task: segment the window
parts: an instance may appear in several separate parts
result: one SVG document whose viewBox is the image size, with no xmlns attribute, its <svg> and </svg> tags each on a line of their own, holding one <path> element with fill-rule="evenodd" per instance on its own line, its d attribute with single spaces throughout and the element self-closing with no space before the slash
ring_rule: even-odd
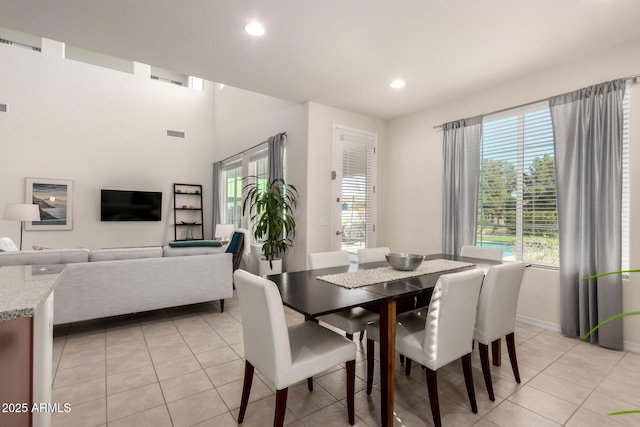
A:
<svg viewBox="0 0 640 427">
<path fill-rule="evenodd" d="M 222 187 L 220 190 L 222 213 L 221 223 L 226 224 L 233 224 L 237 228 L 244 227 L 250 229 L 247 225 L 243 225 L 242 208 L 242 189 L 246 183 L 245 177 L 252 176 L 267 177 L 268 173 L 268 152 L 267 143 L 223 161 L 221 167 L 221 183 Z"/>
<path fill-rule="evenodd" d="M 481 150 L 480 184 L 478 210 L 477 245 L 502 248 L 507 260 L 525 260 L 541 264 L 559 265 L 559 254 L 552 124 L 547 102 L 521 109 L 484 117 Z"/>
<path fill-rule="evenodd" d="M 505 260 L 523 260 L 537 264 L 559 265 L 559 253 L 553 136 L 550 113 L 547 101 L 484 117 L 481 147 L 480 183 L 477 222 L 477 246 L 503 248 Z M 622 269 L 629 269 L 629 100 L 630 86 L 628 82 L 624 100 L 623 155 L 622 245 Z"/>
<path fill-rule="evenodd" d="M 241 196 L 242 188 L 242 165 L 240 159 L 235 160 L 223 164 L 221 168 L 221 178 L 222 187 L 220 192 L 222 200 L 222 213 L 221 224 L 234 224 L 235 229 L 241 227 L 242 211 L 242 200 Z"/>
</svg>

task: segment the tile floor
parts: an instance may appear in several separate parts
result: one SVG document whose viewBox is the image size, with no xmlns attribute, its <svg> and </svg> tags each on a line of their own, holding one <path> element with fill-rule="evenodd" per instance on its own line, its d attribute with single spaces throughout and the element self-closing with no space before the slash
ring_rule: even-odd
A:
<svg viewBox="0 0 640 427">
<path fill-rule="evenodd" d="M 218 302 L 58 326 L 54 328 L 53 385 L 53 402 L 71 403 L 71 412 L 53 414 L 54 427 L 91 426 L 177 426 L 236 426 L 244 371 L 242 330 L 236 298 L 226 301 L 224 313 L 220 313 Z M 595 426 L 640 425 L 640 414 L 607 416 L 608 412 L 640 407 L 640 354 L 607 350 L 528 325 L 518 324 L 516 334 L 522 384 L 515 384 L 506 353 L 501 367 L 493 367 L 495 402 L 488 400 L 476 351 L 474 355 L 474 377 L 479 413 L 470 412 L 460 362 L 455 362 L 439 373 L 440 402 L 444 426 Z M 344 368 L 339 367 L 316 378 L 314 392 L 307 392 L 306 382 L 290 388 L 285 423 L 290 426 L 348 426 L 345 401 Z M 397 360 L 396 395 L 396 426 L 432 426 L 423 369 L 413 368 L 410 378 L 404 375 Z M 258 373 L 254 381 L 244 426 L 272 426 L 275 397 L 273 386 Z M 356 386 L 356 426 L 379 426 L 379 392 L 368 396 L 365 391 L 366 366 L 363 342 L 359 345 Z M 296 312 L 287 311 L 288 323 L 303 321 Z"/>
</svg>

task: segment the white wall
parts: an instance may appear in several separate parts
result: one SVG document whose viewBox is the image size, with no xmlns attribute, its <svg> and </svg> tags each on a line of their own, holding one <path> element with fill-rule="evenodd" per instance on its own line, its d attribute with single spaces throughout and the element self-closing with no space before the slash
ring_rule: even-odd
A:
<svg viewBox="0 0 640 427">
<path fill-rule="evenodd" d="M 232 87 L 226 86 L 222 90 L 216 89 L 216 96 L 214 141 L 215 161 L 220 161 L 263 142 L 279 132 L 287 132 L 287 143 L 286 180 L 298 189 L 300 196 L 298 207 L 295 213 L 296 225 L 296 235 L 293 248 L 288 254 L 285 260 L 285 268 L 290 271 L 304 268 L 306 257 L 304 250 L 306 246 L 307 230 L 306 214 L 308 201 L 306 165 L 307 161 L 307 106 Z"/>
<path fill-rule="evenodd" d="M 173 239 L 172 183 L 177 182 L 204 184 L 205 236 L 211 238 L 211 183 L 212 179 L 214 94 L 212 84 L 207 84 L 203 92 L 151 80 L 148 76 L 148 67 L 137 63 L 136 70 L 147 70 L 147 74 L 133 75 L 62 58 L 62 44 L 45 40 L 42 53 L 0 44 L 0 103 L 9 104 L 9 114 L 0 114 L 0 210 L 9 202 L 25 202 L 25 177 L 74 180 L 73 231 L 24 231 L 24 249 L 36 245 L 55 248 L 66 247 L 85 247 L 90 248 L 164 244 Z M 100 192 L 101 188 L 163 191 L 162 222 L 127 223 L 100 223 Z M 12 221 L 0 221 L 0 235 L 19 241 L 19 224 Z M 166 137 L 166 129 L 185 131 L 186 139 Z"/>
<path fill-rule="evenodd" d="M 379 196 L 388 192 L 388 184 L 382 177 L 387 176 L 386 168 L 387 146 L 387 125 L 384 121 L 314 103 L 308 103 L 309 114 L 308 121 L 308 159 L 307 169 L 308 185 L 307 189 L 309 196 L 307 208 L 308 220 L 307 253 L 327 251 L 332 250 L 332 241 L 335 231 L 340 226 L 333 224 L 329 220 L 329 225 L 321 225 L 321 217 L 332 218 L 332 209 L 334 205 L 331 192 L 332 188 L 331 172 L 332 168 L 332 139 L 333 125 L 337 124 L 376 133 L 378 137 L 378 224 L 383 223 L 390 224 L 390 221 L 384 221 L 381 214 L 380 205 L 386 203 L 386 198 Z M 378 225 L 376 229 L 378 234 L 376 243 L 381 246 L 387 246 L 388 240 L 385 228 Z M 300 268 L 306 268 L 306 262 Z"/>
<path fill-rule="evenodd" d="M 640 39 L 636 39 L 600 55 L 571 63 L 484 91 L 405 117 L 389 122 L 386 174 L 384 180 L 388 182 L 380 209 L 387 211 L 381 216 L 388 222 L 381 224 L 387 232 L 387 243 L 395 250 L 429 253 L 441 252 L 442 166 L 442 133 L 432 128 L 445 122 L 495 111 L 539 100 L 594 84 L 640 73 Z M 556 271 L 533 269 L 527 273 L 522 290 L 518 312 L 521 319 L 549 327 L 559 328 L 559 282 Z M 640 266 L 640 243 L 638 221 L 640 217 L 640 192 L 634 190 L 640 183 L 640 173 L 636 167 L 632 172 L 631 211 L 632 215 L 631 234 L 631 268 Z M 640 164 L 640 151 L 637 147 L 640 141 L 640 85 L 636 84 L 631 92 L 631 164 Z M 640 276 L 632 275 L 630 280 L 623 283 L 624 310 L 640 310 Z M 624 337 L 627 347 L 640 350 L 640 315 L 624 319 Z"/>
</svg>

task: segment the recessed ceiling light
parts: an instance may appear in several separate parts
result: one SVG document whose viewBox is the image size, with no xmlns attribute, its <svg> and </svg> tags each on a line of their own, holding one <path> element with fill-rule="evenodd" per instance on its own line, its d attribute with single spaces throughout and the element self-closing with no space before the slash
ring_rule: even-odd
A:
<svg viewBox="0 0 640 427">
<path fill-rule="evenodd" d="M 255 36 L 261 36 L 265 34 L 265 30 L 263 26 L 258 23 L 254 22 L 253 23 L 247 24 L 245 27 L 245 31 L 249 34 Z"/>
<path fill-rule="evenodd" d="M 403 80 L 397 79 L 393 81 L 392 82 L 390 85 L 392 88 L 402 88 L 405 86 L 405 82 Z"/>
</svg>

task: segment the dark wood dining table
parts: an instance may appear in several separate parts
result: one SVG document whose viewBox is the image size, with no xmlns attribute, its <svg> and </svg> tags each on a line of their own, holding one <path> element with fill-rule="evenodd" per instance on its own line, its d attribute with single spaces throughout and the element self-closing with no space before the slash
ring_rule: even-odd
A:
<svg viewBox="0 0 640 427">
<path fill-rule="evenodd" d="M 350 289 L 321 280 L 318 276 L 347 272 L 356 269 L 368 269 L 388 266 L 386 261 L 331 268 L 299 271 L 266 276 L 278 286 L 284 305 L 304 315 L 306 319 L 314 319 L 319 316 L 359 306 L 376 309 L 380 315 L 380 363 L 381 393 L 381 426 L 392 426 L 394 409 L 395 340 L 397 311 L 404 307 L 413 308 L 413 304 L 406 303 L 416 299 L 428 303 L 432 291 L 439 277 L 443 274 L 455 272 L 477 267 L 485 270 L 502 262 L 443 254 L 426 255 L 425 260 L 446 259 L 474 263 L 473 267 L 465 267 L 443 272 L 422 275 L 409 278 L 359 287 Z"/>
</svg>

